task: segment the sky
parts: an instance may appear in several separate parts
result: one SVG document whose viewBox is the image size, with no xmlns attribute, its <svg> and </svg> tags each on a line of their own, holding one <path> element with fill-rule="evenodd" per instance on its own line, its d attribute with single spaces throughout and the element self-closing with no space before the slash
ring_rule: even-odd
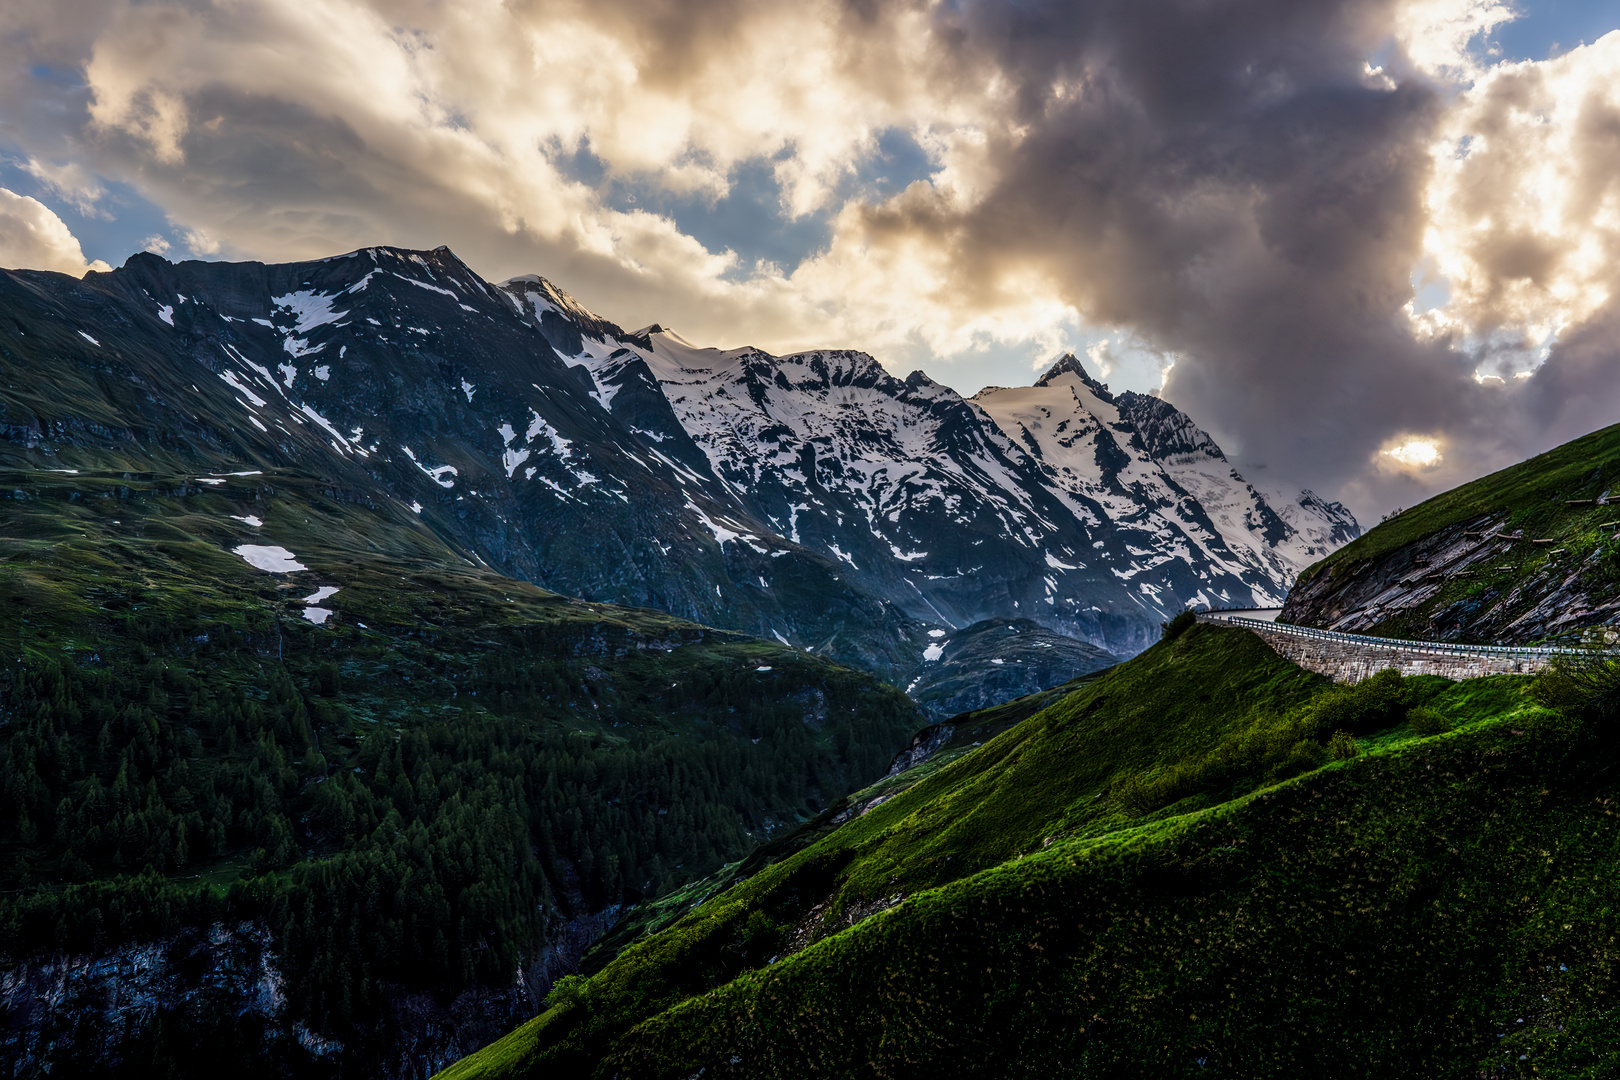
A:
<svg viewBox="0 0 1620 1080">
<path fill-rule="evenodd" d="M 657 321 L 704 345 L 864 349 L 898 375 L 919 368 L 961 392 L 1027 382 L 1067 350 L 1115 388 L 1160 393 L 1211 433 L 1252 481 L 1344 500 L 1365 522 L 1620 418 L 1620 0 L 137 0 L 8 0 L 0 9 L 0 264 L 83 274 L 149 249 L 171 258 L 305 260 L 376 244 L 450 248 L 489 280 L 539 272 L 627 329 Z"/>
</svg>

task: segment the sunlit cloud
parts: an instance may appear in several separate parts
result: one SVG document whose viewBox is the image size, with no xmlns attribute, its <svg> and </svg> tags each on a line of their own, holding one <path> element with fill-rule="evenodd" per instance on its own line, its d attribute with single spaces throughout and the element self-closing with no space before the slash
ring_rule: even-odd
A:
<svg viewBox="0 0 1620 1080">
<path fill-rule="evenodd" d="M 91 270 L 106 271 L 112 269 L 104 261 L 87 261 L 79 241 L 55 212 L 36 199 L 0 187 L 0 265 L 56 271 L 78 277 Z"/>
<path fill-rule="evenodd" d="M 1449 80 L 1467 81 L 1477 76 L 1488 61 L 1481 59 L 1477 43 L 1494 28 L 1517 17 L 1513 6 L 1500 0 L 1409 0 L 1395 8 L 1394 36 L 1414 65 L 1429 76 Z"/>
<path fill-rule="evenodd" d="M 40 181 L 43 186 L 87 217 L 111 217 L 97 204 L 107 195 L 104 186 L 80 164 L 72 161 L 59 164 L 48 163 L 31 157 L 23 166 L 24 171 Z"/>
<path fill-rule="evenodd" d="M 1423 247 L 1452 293 L 1442 308 L 1448 325 L 1473 336 L 1472 351 L 1482 355 L 1511 352 L 1508 367 L 1537 367 L 1558 334 L 1589 319 L 1613 298 L 1620 279 L 1620 146 L 1614 135 L 1620 122 L 1620 33 L 1615 33 L 1547 61 L 1503 64 L 1483 74 L 1449 109 L 1433 143 L 1434 177 L 1425 196 L 1429 216 Z"/>
<path fill-rule="evenodd" d="M 1415 469 L 1425 469 L 1439 464 L 1442 459 L 1440 449 L 1435 440 L 1430 438 L 1407 438 L 1394 446 L 1380 451 L 1381 457 L 1390 459 L 1399 466 Z"/>
</svg>

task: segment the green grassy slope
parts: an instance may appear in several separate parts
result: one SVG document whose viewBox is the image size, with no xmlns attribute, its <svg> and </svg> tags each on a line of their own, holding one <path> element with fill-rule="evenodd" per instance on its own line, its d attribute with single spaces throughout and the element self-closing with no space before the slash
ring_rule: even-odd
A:
<svg viewBox="0 0 1620 1080">
<path fill-rule="evenodd" d="M 421 990 L 448 997 L 474 983 L 505 989 L 563 923 L 611 904 L 657 894 L 716 868 L 878 776 L 923 717 L 896 689 L 802 652 L 649 612 L 567 600 L 462 560 L 402 505 L 370 506 L 315 476 L 275 470 L 243 476 L 15 472 L 0 477 L 0 955 L 14 961 L 66 945 L 89 952 L 220 920 L 260 919 L 274 931 L 292 1016 L 349 1046 L 321 1070 L 391 1060 L 381 1015 L 390 992 Z M 290 548 L 307 571 L 267 575 L 231 552 L 242 543 Z M 158 1017 L 169 1033 L 158 1061 L 185 1058 L 184 1033 L 229 1017 Z M 323 625 L 306 619 L 304 599 L 322 585 L 337 587 Z M 246 1068 L 260 1052 L 244 1044 L 237 1064 Z"/>
<path fill-rule="evenodd" d="M 1521 1008 L 1514 986 L 1528 952 L 1493 966 L 1500 933 L 1551 917 L 1608 918 L 1579 894 L 1594 878 L 1570 879 L 1566 893 L 1547 894 L 1543 851 L 1607 868 L 1609 830 L 1586 845 L 1593 783 L 1570 784 L 1569 734 L 1523 697 L 1527 679 L 1502 677 L 1455 685 L 1429 677 L 1395 684 L 1401 709 L 1378 715 L 1356 709 L 1383 691 L 1334 688 L 1282 660 L 1245 632 L 1200 625 L 1089 682 L 1025 722 L 872 805 L 871 790 L 852 800 L 865 814 L 706 902 L 676 924 L 631 946 L 588 981 L 562 986 L 546 1014 L 446 1072 L 448 1078 L 542 1075 L 658 1076 L 961 1075 L 1292 1075 L 1297 1060 L 1345 1076 L 1471 1057 L 1502 1010 Z M 1326 721 L 1361 726 L 1360 757 L 1330 764 L 1322 751 Z M 1400 715 L 1414 704 L 1449 718 L 1457 731 L 1422 737 Z M 1609 954 L 1566 983 L 1583 1003 L 1605 982 Z M 1417 976 L 1432 969 L 1442 976 L 1431 994 Z M 1513 903 L 1485 886 L 1511 881 Z"/>
<path fill-rule="evenodd" d="M 1565 506 L 1567 500 L 1592 499 L 1620 485 L 1620 424 L 1578 438 L 1547 452 L 1451 490 L 1404 511 L 1373 528 L 1301 573 L 1296 589 L 1323 573 L 1340 575 L 1440 531 L 1488 515 L 1503 512 L 1511 513 L 1511 528 L 1523 528 L 1527 535 L 1577 543 L 1599 525 L 1620 518 L 1614 507 Z"/>
</svg>

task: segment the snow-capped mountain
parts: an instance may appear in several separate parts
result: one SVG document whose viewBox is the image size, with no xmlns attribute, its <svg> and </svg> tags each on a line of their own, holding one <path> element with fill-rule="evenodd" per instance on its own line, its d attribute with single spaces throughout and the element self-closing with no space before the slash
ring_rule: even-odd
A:
<svg viewBox="0 0 1620 1080">
<path fill-rule="evenodd" d="M 627 333 L 535 275 L 491 285 L 449 253 L 372 248 L 317 262 L 278 265 L 171 262 L 143 253 L 109 274 L 0 273 L 9 390 L 0 394 L 0 446 L 9 467 L 109 469 L 133 448 L 199 474 L 291 467 L 324 476 L 341 497 L 393 505 L 475 560 L 571 596 L 649 607 L 817 650 L 908 684 L 941 636 L 986 619 L 1026 619 L 1123 656 L 1156 639 L 1158 623 L 1187 603 L 1235 606 L 1278 603 L 1296 571 L 1359 530 L 1345 509 L 1309 496 L 1270 500 L 1237 474 L 1209 437 L 1164 401 L 1132 394 L 1111 395 L 1068 356 L 1032 388 L 985 390 L 970 401 L 919 373 L 898 380 L 863 352 L 822 351 L 775 357 L 756 349 L 704 350 L 657 326 Z"/>
<path fill-rule="evenodd" d="M 504 282 L 538 326 L 571 322 L 579 336 L 554 345 L 592 374 L 601 400 L 651 438 L 692 441 L 743 513 L 775 534 L 843 561 L 852 577 L 922 619 L 958 625 L 990 617 L 1028 617 L 1121 654 L 1135 652 L 1152 639 L 1158 620 L 1188 603 L 1218 606 L 1279 604 L 1296 572 L 1359 531 L 1348 510 L 1303 491 L 1280 511 L 1233 467 L 1210 437 L 1170 404 L 1133 392 L 1114 396 L 1066 355 L 1033 388 L 989 388 L 968 401 L 919 372 L 898 380 L 864 352 L 818 351 L 775 357 L 756 349 L 700 349 L 656 325 L 634 335 L 619 334 L 542 278 Z"/>
</svg>

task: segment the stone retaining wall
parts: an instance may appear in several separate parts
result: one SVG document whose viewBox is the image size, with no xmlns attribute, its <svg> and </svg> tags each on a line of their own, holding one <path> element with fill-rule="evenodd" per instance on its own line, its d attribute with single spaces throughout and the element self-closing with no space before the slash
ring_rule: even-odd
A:
<svg viewBox="0 0 1620 1080">
<path fill-rule="evenodd" d="M 1382 669 L 1394 668 L 1404 675 L 1431 674 L 1454 680 L 1470 679 L 1495 674 L 1521 674 L 1539 672 L 1550 663 L 1554 656 L 1505 652 L 1499 655 L 1481 652 L 1460 653 L 1416 642 L 1407 647 L 1300 636 L 1283 631 L 1259 628 L 1246 620 L 1241 628 L 1257 634 L 1276 652 L 1303 668 L 1326 676 L 1339 683 L 1354 684 Z M 1200 618 L 1218 624 L 1235 625 L 1219 618 Z"/>
</svg>

